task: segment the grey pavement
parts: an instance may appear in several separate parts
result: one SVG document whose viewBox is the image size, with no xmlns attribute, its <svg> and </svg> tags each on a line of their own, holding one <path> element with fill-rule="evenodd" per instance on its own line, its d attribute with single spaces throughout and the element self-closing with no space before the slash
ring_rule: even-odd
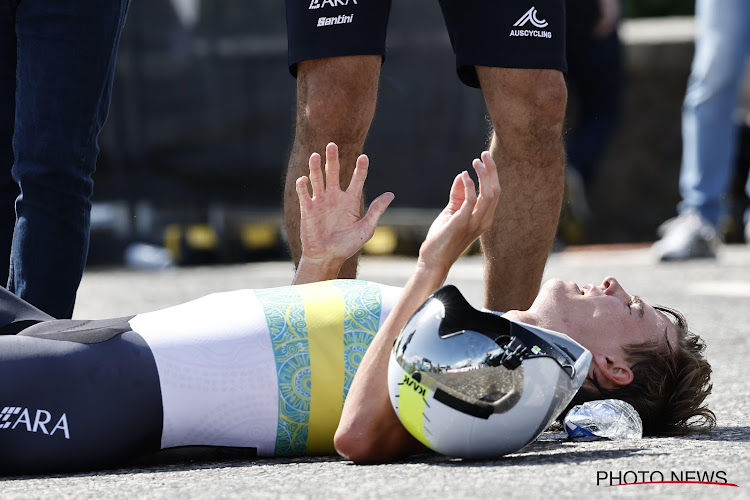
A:
<svg viewBox="0 0 750 500">
<path fill-rule="evenodd" d="M 27 478 L 0 478 L 0 498 L 253 498 L 611 498 L 750 498 L 750 385 L 745 378 L 750 357 L 750 246 L 727 246 L 722 249 L 718 259 L 676 264 L 655 264 L 646 248 L 593 248 L 552 254 L 545 275 L 586 284 L 613 275 L 630 291 L 651 302 L 672 306 L 686 314 L 692 330 L 701 333 L 708 345 L 707 355 L 714 368 L 714 392 L 709 401 L 718 419 L 718 428 L 709 434 L 682 438 L 654 438 L 626 441 L 571 442 L 561 432 L 548 432 L 521 452 L 495 460 L 473 462 L 446 458 L 434 454 L 420 455 L 401 463 L 373 466 L 357 466 L 336 457 L 293 459 L 258 459 L 240 449 L 176 449 L 116 470 Z M 158 272 L 133 271 L 119 269 L 87 271 L 81 286 L 75 318 L 99 318 L 130 314 L 165 307 L 217 291 L 288 284 L 292 272 L 289 263 L 275 262 L 239 265 L 176 269 Z M 364 257 L 361 278 L 402 286 L 415 261 L 409 258 Z M 481 305 L 483 280 L 481 258 L 467 256 L 455 266 L 448 281 L 458 285 L 476 307 Z M 665 484 L 607 486 L 611 482 L 630 482 L 710 479 L 739 485 Z"/>
</svg>

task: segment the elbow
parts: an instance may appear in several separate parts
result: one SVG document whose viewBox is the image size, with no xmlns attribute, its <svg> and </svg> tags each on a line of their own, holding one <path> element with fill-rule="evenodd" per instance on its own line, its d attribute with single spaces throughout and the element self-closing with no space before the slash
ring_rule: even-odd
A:
<svg viewBox="0 0 750 500">
<path fill-rule="evenodd" d="M 349 428 L 345 429 L 339 427 L 334 436 L 334 446 L 338 454 L 347 459 L 358 464 L 376 463 L 375 454 L 375 448 L 373 442 L 369 438 L 367 433 L 361 430 Z"/>
<path fill-rule="evenodd" d="M 334 447 L 341 456 L 357 464 L 377 464 L 390 462 L 400 459 L 407 454 L 417 450 L 421 446 L 402 427 L 395 429 L 384 429 L 382 426 L 376 429 L 361 427 L 347 427 L 339 426 L 334 436 Z"/>
</svg>

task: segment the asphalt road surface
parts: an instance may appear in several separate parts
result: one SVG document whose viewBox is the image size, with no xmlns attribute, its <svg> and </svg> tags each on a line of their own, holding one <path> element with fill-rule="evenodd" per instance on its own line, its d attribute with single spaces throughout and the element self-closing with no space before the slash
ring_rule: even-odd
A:
<svg viewBox="0 0 750 500">
<path fill-rule="evenodd" d="M 724 247 L 717 260 L 674 264 L 656 264 L 645 248 L 615 248 L 566 251 L 552 255 L 545 275 L 585 284 L 598 283 L 609 274 L 615 276 L 629 292 L 636 293 L 649 302 L 673 306 L 685 313 L 692 329 L 706 338 L 708 357 L 714 368 L 714 391 L 709 401 L 718 418 L 718 427 L 710 434 L 680 438 L 654 438 L 626 441 L 571 442 L 561 432 L 546 432 L 539 440 L 518 453 L 490 461 L 462 461 L 427 453 L 400 463 L 374 466 L 357 466 L 336 457 L 261 460 L 244 450 L 192 448 L 168 451 L 120 469 L 40 477 L 0 477 L 0 499 L 61 498 L 184 498 L 587 498 L 610 497 L 637 498 L 750 498 L 750 383 L 747 378 L 750 356 L 750 246 Z M 290 264 L 279 262 L 178 269 L 156 272 L 121 270 L 88 270 L 81 287 L 75 317 L 93 319 L 143 312 L 180 303 L 216 291 L 284 285 L 291 280 Z M 361 278 L 402 286 L 415 262 L 410 258 L 366 258 L 361 263 Z M 482 306 L 482 265 L 480 257 L 466 257 L 455 266 L 448 281 L 457 285 L 475 306 Z M 618 484 L 659 481 L 687 481 L 691 483 Z M 737 485 L 703 484 L 699 481 Z"/>
</svg>

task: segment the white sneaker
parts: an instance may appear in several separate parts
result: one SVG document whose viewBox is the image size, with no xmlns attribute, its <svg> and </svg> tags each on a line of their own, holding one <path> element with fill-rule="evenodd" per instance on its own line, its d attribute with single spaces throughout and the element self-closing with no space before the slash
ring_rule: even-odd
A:
<svg viewBox="0 0 750 500">
<path fill-rule="evenodd" d="M 719 240 L 715 228 L 711 225 L 696 212 L 690 211 L 682 214 L 663 223 L 657 231 L 662 238 L 653 245 L 652 250 L 661 261 L 667 261 L 684 260 L 696 258 L 715 258 Z"/>
</svg>

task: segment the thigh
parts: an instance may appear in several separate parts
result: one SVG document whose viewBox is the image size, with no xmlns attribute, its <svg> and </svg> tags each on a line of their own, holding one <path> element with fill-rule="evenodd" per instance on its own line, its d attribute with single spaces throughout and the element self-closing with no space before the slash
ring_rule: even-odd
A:
<svg viewBox="0 0 750 500">
<path fill-rule="evenodd" d="M 457 74 L 465 84 L 474 87 L 479 87 L 480 83 L 474 67 L 479 66 L 510 68 L 551 69 L 566 71 L 565 48 L 566 29 L 565 18 L 565 0 L 538 0 L 533 3 L 511 1 L 461 0 L 439 0 L 456 56 Z"/>
<path fill-rule="evenodd" d="M 286 0 L 286 9 L 289 71 L 293 76 L 297 76 L 297 65 L 302 61 L 340 56 L 363 55 L 378 55 L 382 58 L 385 53 L 385 40 L 391 0 Z"/>
<path fill-rule="evenodd" d="M 90 344 L 13 335 L 0 337 L 0 380 L 9 381 L 0 387 L 0 468 L 3 472 L 34 473 L 69 470 L 86 470 L 119 464 L 145 453 L 157 451 L 160 447 L 162 412 L 159 378 L 153 358 L 144 340 L 133 332 L 127 332 L 100 343 Z"/>
<path fill-rule="evenodd" d="M 80 166 L 93 171 L 97 151 L 96 140 L 106 115 L 117 47 L 125 16 L 128 0 L 81 0 L 73 2 L 62 2 L 54 0 L 26 0 L 20 2 L 16 13 L 17 59 L 16 121 L 14 147 L 16 164 L 44 166 Z"/>
<path fill-rule="evenodd" d="M 697 0 L 696 5 L 696 19 L 698 34 L 696 41 L 696 53 L 694 57 L 692 70 L 695 76 L 714 84 L 717 88 L 729 85 L 734 87 L 734 82 L 738 81 L 744 73 L 745 63 L 750 51 L 750 3 L 745 0 Z"/>
</svg>

